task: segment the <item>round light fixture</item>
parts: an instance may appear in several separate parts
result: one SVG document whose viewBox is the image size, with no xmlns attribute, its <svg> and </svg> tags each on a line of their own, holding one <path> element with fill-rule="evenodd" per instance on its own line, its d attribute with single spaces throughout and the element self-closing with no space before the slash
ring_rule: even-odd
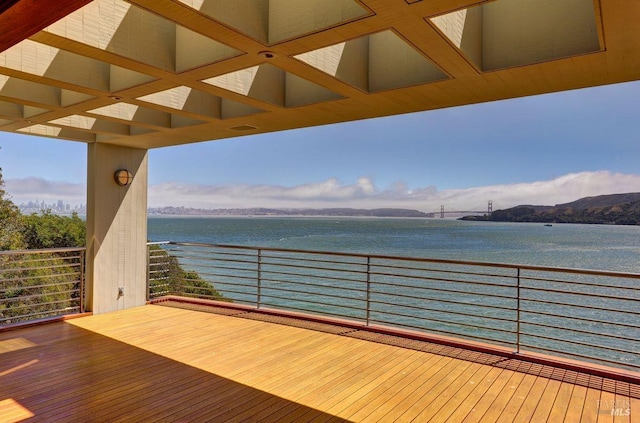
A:
<svg viewBox="0 0 640 423">
<path fill-rule="evenodd" d="M 262 51 L 258 53 L 259 56 L 266 59 L 272 59 L 277 57 L 277 55 L 275 52 L 269 51 Z"/>
<path fill-rule="evenodd" d="M 131 172 L 125 169 L 120 169 L 115 172 L 114 177 L 116 183 L 121 186 L 125 186 L 130 185 L 133 179 L 133 176 Z"/>
<path fill-rule="evenodd" d="M 122 98 L 122 97 L 115 95 L 112 95 L 108 96 L 108 98 L 116 101 L 120 101 Z"/>
</svg>

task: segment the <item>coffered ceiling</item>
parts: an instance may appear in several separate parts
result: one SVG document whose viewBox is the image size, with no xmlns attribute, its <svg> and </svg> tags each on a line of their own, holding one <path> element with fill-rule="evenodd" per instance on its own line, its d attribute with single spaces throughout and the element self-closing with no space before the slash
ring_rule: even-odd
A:
<svg viewBox="0 0 640 423">
<path fill-rule="evenodd" d="M 0 3 L 0 25 L 13 28 L 0 38 L 0 57 L 0 130 L 91 143 L 100 142 L 146 149 L 469 104 L 640 79 L 640 2 L 628 0 L 140 0 L 49 1 L 61 5 L 44 12 L 40 1 L 20 0 Z"/>
</svg>

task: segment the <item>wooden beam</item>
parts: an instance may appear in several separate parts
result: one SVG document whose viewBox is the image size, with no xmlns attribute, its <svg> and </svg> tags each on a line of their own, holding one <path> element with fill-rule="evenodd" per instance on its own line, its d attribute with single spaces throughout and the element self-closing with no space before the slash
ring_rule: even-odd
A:
<svg viewBox="0 0 640 423">
<path fill-rule="evenodd" d="M 10 0 L 0 1 L 0 29 L 0 52 L 4 51 L 23 40 L 31 36 L 90 2 L 92 0 L 49 0 L 45 1 L 35 0 Z"/>
<path fill-rule="evenodd" d="M 0 0 L 0 14 L 7 10 L 8 9 L 20 0 Z"/>
</svg>

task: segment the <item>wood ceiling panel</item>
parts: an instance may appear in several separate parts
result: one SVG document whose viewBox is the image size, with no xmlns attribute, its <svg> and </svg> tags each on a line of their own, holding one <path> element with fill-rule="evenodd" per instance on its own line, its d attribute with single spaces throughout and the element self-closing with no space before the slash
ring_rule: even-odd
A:
<svg viewBox="0 0 640 423">
<path fill-rule="evenodd" d="M 0 101 L 20 109 L 2 114 L 4 130 L 91 142 L 103 142 L 149 148 L 234 137 L 478 103 L 640 79 L 640 2 L 625 0 L 567 0 L 567 4 L 577 5 L 589 19 L 576 19 L 566 32 L 562 23 L 571 10 L 552 0 L 339 0 L 323 1 L 281 0 L 269 2 L 202 0 L 22 0 L 15 2 L 0 0 L 0 29 L 0 49 L 28 40 L 5 54 L 5 64 L 0 63 Z M 497 7 L 501 13 L 473 18 L 487 27 L 483 30 L 462 24 L 465 9 L 483 13 Z M 485 32 L 488 27 L 518 36 L 517 43 Z M 539 30 L 550 25 L 557 29 L 538 46 L 535 38 L 549 35 Z M 343 7 L 348 13 L 339 20 L 328 4 Z M 76 116 L 93 116 L 99 124 L 89 124 Z M 533 28 L 524 15 L 535 14 L 537 24 Z M 134 112 L 117 109 L 116 103 L 127 103 Z M 51 123 L 77 125 L 73 128 L 53 128 Z M 277 25 L 276 34 L 269 35 L 269 24 Z M 572 41 L 563 39 L 566 34 L 579 37 Z M 494 65 L 484 58 L 500 58 Z M 303 4 L 305 10 L 289 10 Z M 227 4 L 234 10 L 219 9 Z M 477 48 L 467 47 L 470 39 Z M 255 11 L 257 19 L 247 17 Z M 505 60 L 518 56 L 523 60 Z"/>
</svg>

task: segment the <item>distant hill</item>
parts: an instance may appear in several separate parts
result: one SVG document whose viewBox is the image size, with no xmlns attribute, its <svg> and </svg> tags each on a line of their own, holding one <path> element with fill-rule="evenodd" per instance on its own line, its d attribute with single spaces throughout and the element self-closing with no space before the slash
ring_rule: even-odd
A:
<svg viewBox="0 0 640 423">
<path fill-rule="evenodd" d="M 162 207 L 160 208 L 150 208 L 148 211 L 150 215 L 196 216 L 325 216 L 330 217 L 334 216 L 339 217 L 428 217 L 427 214 L 416 210 L 391 208 L 364 209 L 344 208 L 302 209 L 283 209 L 261 208 L 213 209 L 209 209 L 178 207 Z"/>
<path fill-rule="evenodd" d="M 522 205 L 507 209 L 494 211 L 491 215 L 479 216 L 465 216 L 460 220 L 486 221 L 519 222 L 564 223 L 640 225 L 640 193 L 627 193 L 625 194 L 618 194 L 587 197 L 568 203 L 551 206 L 544 206 Z"/>
<path fill-rule="evenodd" d="M 317 216 L 322 216 L 369 217 L 427 217 L 427 214 L 416 210 L 406 209 L 387 208 L 367 209 L 339 208 L 327 208 L 323 209 L 302 209 L 284 210 L 288 215 Z"/>
<path fill-rule="evenodd" d="M 640 201 L 640 193 L 628 193 L 624 194 L 617 194 L 588 197 L 583 198 L 570 203 L 556 205 L 555 208 L 573 208 L 580 211 L 590 208 L 599 208 L 616 206 L 616 205 L 632 203 Z"/>
</svg>

